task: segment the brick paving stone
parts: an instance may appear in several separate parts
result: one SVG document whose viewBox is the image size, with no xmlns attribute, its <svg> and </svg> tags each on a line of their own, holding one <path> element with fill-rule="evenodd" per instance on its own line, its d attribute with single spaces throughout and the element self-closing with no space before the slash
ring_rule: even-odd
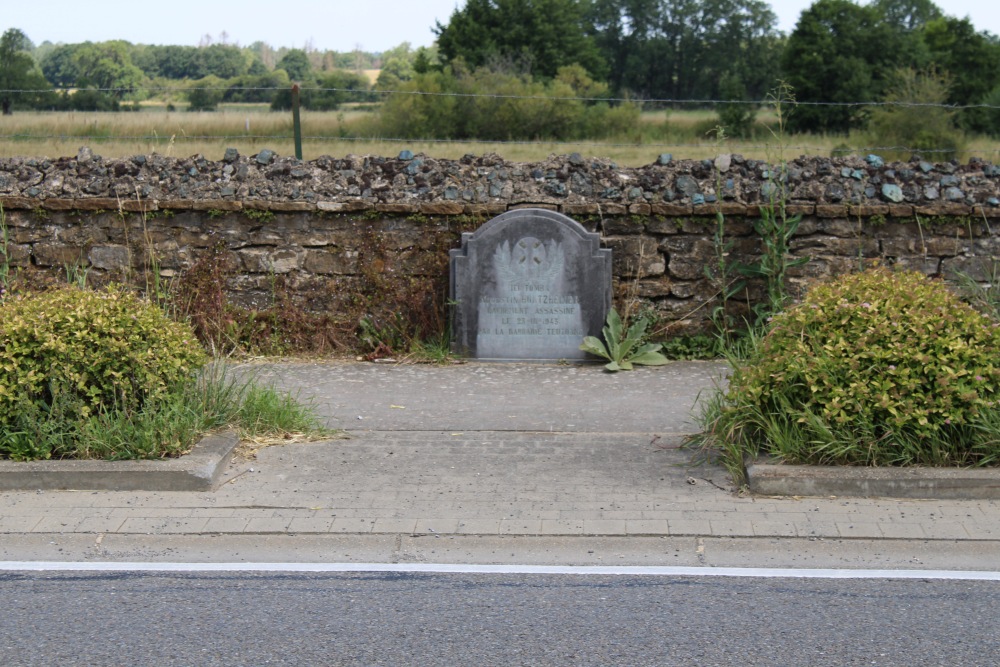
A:
<svg viewBox="0 0 1000 667">
<path fill-rule="evenodd" d="M 559 519 L 571 521 L 587 521 L 600 520 L 604 518 L 604 512 L 600 510 L 587 509 L 583 510 L 574 508 L 559 511 Z"/>
<path fill-rule="evenodd" d="M 504 519 L 499 522 L 498 530 L 500 535 L 539 535 L 542 531 L 543 520 L 538 519 Z"/>
<path fill-rule="evenodd" d="M 33 532 L 45 533 L 76 532 L 76 526 L 84 520 L 79 517 L 55 516 L 45 516 L 33 527 Z"/>
<path fill-rule="evenodd" d="M 371 532 L 376 533 L 388 533 L 392 534 L 401 533 L 413 533 L 416 525 L 416 519 L 385 517 L 379 517 L 373 524 Z"/>
<path fill-rule="evenodd" d="M 329 532 L 334 522 L 333 518 L 313 517 L 307 517 L 297 516 L 290 519 L 287 530 L 292 533 L 325 533 Z"/>
<path fill-rule="evenodd" d="M 919 523 L 887 522 L 880 522 L 879 527 L 883 537 L 887 538 L 902 539 L 925 539 L 927 536 Z"/>
<path fill-rule="evenodd" d="M 841 536 L 847 538 L 880 538 L 884 536 L 878 523 L 866 523 L 858 521 L 859 522 L 838 522 L 836 525 Z"/>
<path fill-rule="evenodd" d="M 244 533 L 283 533 L 287 531 L 292 520 L 291 518 L 261 517 L 250 517 L 244 529 Z"/>
<path fill-rule="evenodd" d="M 559 519 L 560 520 L 542 520 L 541 525 L 541 535 L 580 535 L 584 534 L 584 521 L 580 521 Z"/>
<path fill-rule="evenodd" d="M 589 535 L 627 535 L 627 525 L 625 520 L 586 519 L 583 521 L 584 527 L 584 534 Z"/>
<path fill-rule="evenodd" d="M 42 520 L 43 516 L 0 516 L 0 533 L 25 533 L 32 532 L 34 528 Z"/>
<path fill-rule="evenodd" d="M 640 519 L 636 520 L 626 520 L 626 533 L 630 535 L 669 535 L 669 523 L 665 520 L 651 520 Z"/>
<path fill-rule="evenodd" d="M 713 520 L 709 521 L 711 535 L 732 537 L 736 536 L 745 537 L 755 536 L 754 526 L 750 520 L 731 517 L 727 519 Z"/>
<path fill-rule="evenodd" d="M 456 532 L 459 534 L 476 535 L 495 535 L 499 534 L 503 520 L 498 521 L 485 519 L 467 519 L 459 521 L 458 527 Z"/>
<path fill-rule="evenodd" d="M 243 533 L 251 519 L 228 516 L 226 517 L 216 517 L 208 518 L 203 530 L 210 532 L 221 533 Z"/>
<path fill-rule="evenodd" d="M 204 518 L 195 519 L 164 517 L 133 517 L 125 520 L 117 532 L 122 533 L 157 534 L 175 534 L 198 533 L 202 532 L 208 520 Z"/>
<path fill-rule="evenodd" d="M 216 518 L 233 517 L 237 515 L 237 510 L 230 508 L 224 508 L 207 507 L 203 508 L 192 508 L 188 516 L 195 518 L 205 517 L 208 518 Z"/>
<path fill-rule="evenodd" d="M 124 522 L 124 519 L 101 516 L 89 516 L 81 519 L 77 525 L 75 531 L 81 533 L 113 533 L 118 532 Z"/>
<path fill-rule="evenodd" d="M 812 520 L 802 525 L 795 524 L 799 537 L 810 537 L 839 538 L 841 535 L 837 524 L 831 521 L 826 521 L 825 520 Z"/>
<path fill-rule="evenodd" d="M 418 535 L 427 534 L 453 534 L 457 532 L 459 523 L 459 519 L 446 519 L 442 520 L 421 518 L 417 520 L 414 530 L 414 534 Z"/>
<path fill-rule="evenodd" d="M 798 537 L 798 532 L 795 523 L 790 521 L 783 523 L 779 521 L 753 521 L 751 524 L 754 536 L 763 537 Z"/>
<path fill-rule="evenodd" d="M 669 519 L 667 522 L 669 527 L 670 535 L 691 535 L 700 536 L 711 535 L 711 526 L 708 522 L 674 519 Z"/>
<path fill-rule="evenodd" d="M 338 518 L 333 521 L 329 531 L 333 533 L 368 533 L 372 532 L 373 527 L 377 520 L 372 518 Z"/>
</svg>

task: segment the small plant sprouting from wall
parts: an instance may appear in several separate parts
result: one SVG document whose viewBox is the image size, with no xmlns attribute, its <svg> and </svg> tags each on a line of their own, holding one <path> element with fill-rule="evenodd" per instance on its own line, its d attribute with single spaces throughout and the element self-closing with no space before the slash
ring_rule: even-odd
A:
<svg viewBox="0 0 1000 667">
<path fill-rule="evenodd" d="M 790 106 L 794 106 L 795 101 L 792 89 L 787 83 L 782 82 L 768 97 L 772 104 L 777 121 L 777 129 L 771 131 L 778 144 L 777 167 L 768 169 L 761 192 L 765 199 L 760 208 L 761 216 L 753 221 L 753 226 L 762 243 L 762 254 L 758 261 L 741 267 L 741 272 L 748 276 L 765 280 L 767 300 L 755 306 L 756 320 L 755 325 L 759 327 L 768 317 L 781 311 L 789 301 L 786 278 L 788 270 L 807 263 L 810 259 L 805 257 L 795 258 L 790 257 L 790 243 L 802 220 L 802 214 L 789 215 L 787 208 L 788 195 L 787 184 L 787 165 L 784 158 L 785 126 Z"/>
</svg>

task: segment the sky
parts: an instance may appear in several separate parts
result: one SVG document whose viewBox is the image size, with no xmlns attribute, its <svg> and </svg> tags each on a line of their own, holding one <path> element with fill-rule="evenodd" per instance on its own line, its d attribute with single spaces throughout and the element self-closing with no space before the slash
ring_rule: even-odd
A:
<svg viewBox="0 0 1000 667">
<path fill-rule="evenodd" d="M 38 0 L 34 2 L 6 2 L 0 17 L 0 31 L 19 27 L 36 45 L 45 41 L 68 43 L 121 39 L 134 43 L 152 44 L 197 45 L 208 34 L 216 43 L 223 40 L 245 46 L 261 40 L 275 47 L 303 48 L 308 45 L 319 50 L 380 52 L 408 41 L 414 47 L 430 45 L 434 39 L 432 28 L 437 20 L 445 24 L 458 6 L 464 5 L 464 0 L 290 0 L 286 2 L 251 0 L 174 0 L 146 2 L 131 0 Z M 947 14 L 960 17 L 969 16 L 977 30 L 1000 34 L 1000 3 L 995 0 L 939 0 L 935 3 Z M 778 28 L 787 33 L 793 29 L 802 10 L 811 5 L 813 0 L 772 0 L 770 4 L 778 17 Z"/>
</svg>

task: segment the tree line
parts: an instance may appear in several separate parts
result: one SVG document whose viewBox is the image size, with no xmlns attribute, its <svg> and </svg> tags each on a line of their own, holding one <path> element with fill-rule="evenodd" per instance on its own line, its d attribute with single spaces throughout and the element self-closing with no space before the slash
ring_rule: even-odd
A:
<svg viewBox="0 0 1000 667">
<path fill-rule="evenodd" d="M 305 107 L 330 110 L 346 102 L 381 101 L 385 121 L 401 136 L 465 137 L 482 132 L 506 138 L 577 135 L 628 121 L 627 106 L 669 107 L 701 100 L 719 111 L 728 134 L 743 134 L 752 130 L 754 108 L 781 82 L 795 93 L 795 112 L 788 117 L 790 131 L 845 134 L 878 120 L 880 107 L 863 103 L 928 102 L 965 107 L 956 112 L 942 111 L 953 130 L 1000 135 L 1000 38 L 975 28 L 969 19 L 949 16 L 931 0 L 872 0 L 866 4 L 845 0 L 817 0 L 803 12 L 789 35 L 780 32 L 771 6 L 763 0 L 468 0 L 444 23 L 437 23 L 435 47 L 414 49 L 407 43 L 382 54 L 319 52 L 307 49 L 273 49 L 262 42 L 244 48 L 226 43 L 204 43 L 198 47 L 134 45 L 124 41 L 33 46 L 20 30 L 8 30 L 0 41 L 0 90 L 41 90 L 36 94 L 0 92 L 3 108 L 110 108 L 137 102 L 157 89 L 184 86 L 191 109 L 211 109 L 223 102 L 269 102 L 275 109 L 288 107 L 290 82 L 302 82 Z M 505 97 L 560 98 L 569 95 L 589 98 L 569 105 L 580 118 L 572 123 L 517 120 L 518 114 L 555 113 L 549 104 L 544 112 L 508 101 L 485 104 L 417 93 L 496 94 L 502 91 Z M 371 86 L 361 69 L 382 69 L 378 81 Z M 469 112 L 491 115 L 491 123 L 476 123 Z"/>
</svg>

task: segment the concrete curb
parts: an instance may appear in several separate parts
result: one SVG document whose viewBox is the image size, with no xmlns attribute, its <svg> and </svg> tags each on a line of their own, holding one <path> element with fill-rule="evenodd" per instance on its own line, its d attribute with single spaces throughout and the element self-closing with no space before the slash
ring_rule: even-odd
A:
<svg viewBox="0 0 1000 667">
<path fill-rule="evenodd" d="M 755 494 L 770 496 L 808 496 L 873 497 L 946 500 L 975 500 L 1000 499 L 1000 469 L 992 468 L 880 468 L 845 466 L 806 466 L 769 463 L 765 460 L 748 462 L 746 469 L 749 490 Z"/>
<path fill-rule="evenodd" d="M 188 454 L 174 459 L 123 461 L 69 460 L 20 462 L 0 461 L 0 491 L 33 490 L 168 491 L 210 491 L 215 489 L 232 452 L 240 440 L 234 432 L 206 436 Z"/>
</svg>

